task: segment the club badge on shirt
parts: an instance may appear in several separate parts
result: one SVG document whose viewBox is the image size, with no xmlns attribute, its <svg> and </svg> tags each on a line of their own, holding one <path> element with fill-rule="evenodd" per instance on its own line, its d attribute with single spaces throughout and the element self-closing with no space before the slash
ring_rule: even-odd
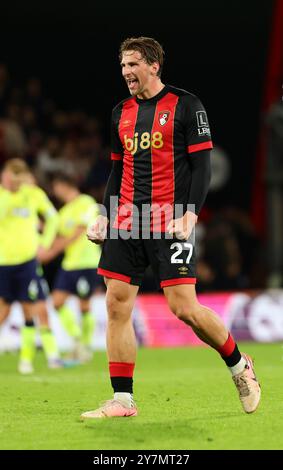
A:
<svg viewBox="0 0 283 470">
<path fill-rule="evenodd" d="M 162 127 L 163 126 L 167 123 L 169 119 L 170 111 L 161 111 L 163 112 L 159 112 L 159 117 L 158 115 L 159 123 Z"/>
</svg>

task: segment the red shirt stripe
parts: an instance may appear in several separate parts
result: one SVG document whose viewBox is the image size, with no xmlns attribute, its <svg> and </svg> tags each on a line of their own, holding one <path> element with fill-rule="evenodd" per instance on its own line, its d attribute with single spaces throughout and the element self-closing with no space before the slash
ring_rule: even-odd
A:
<svg viewBox="0 0 283 470">
<path fill-rule="evenodd" d="M 127 148 L 127 139 L 134 139 L 135 127 L 137 119 L 138 109 L 138 105 L 135 99 L 133 98 L 124 102 L 119 125 L 119 136 L 124 148 L 123 165 L 123 172 L 119 204 L 118 213 L 114 222 L 114 228 L 118 228 L 126 230 L 131 230 L 132 226 L 133 216 L 134 180 L 134 157 L 131 152 L 131 148 Z"/>
<path fill-rule="evenodd" d="M 173 216 L 174 195 L 175 187 L 174 162 L 174 119 L 176 107 L 179 97 L 171 93 L 168 93 L 157 102 L 151 135 L 152 141 L 151 149 L 152 169 L 152 188 L 151 201 L 153 206 L 152 211 L 151 230 L 161 232 L 166 231 L 166 227 Z"/>
</svg>

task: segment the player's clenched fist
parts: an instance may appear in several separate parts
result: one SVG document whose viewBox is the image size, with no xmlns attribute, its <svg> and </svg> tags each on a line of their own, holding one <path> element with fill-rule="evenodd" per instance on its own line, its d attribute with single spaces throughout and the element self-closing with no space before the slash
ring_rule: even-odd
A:
<svg viewBox="0 0 283 470">
<path fill-rule="evenodd" d="M 87 237 L 90 241 L 95 243 L 97 244 L 101 244 L 105 240 L 107 231 L 108 219 L 107 217 L 100 215 L 99 215 L 94 222 L 88 227 L 87 232 Z"/>
<path fill-rule="evenodd" d="M 190 236 L 193 229 L 197 221 L 198 217 L 193 212 L 187 211 L 182 218 L 172 219 L 169 223 L 167 227 L 167 230 L 169 234 L 173 235 L 180 240 L 187 240 Z"/>
</svg>

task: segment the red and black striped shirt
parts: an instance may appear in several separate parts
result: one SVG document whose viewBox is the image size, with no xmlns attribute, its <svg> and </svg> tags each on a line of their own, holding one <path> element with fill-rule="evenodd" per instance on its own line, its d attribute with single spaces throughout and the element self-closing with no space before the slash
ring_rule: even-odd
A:
<svg viewBox="0 0 283 470">
<path fill-rule="evenodd" d="M 199 99 L 194 95 L 184 90 L 167 85 L 155 96 L 146 100 L 135 97 L 130 97 L 120 103 L 112 111 L 112 133 L 111 156 L 112 160 L 123 160 L 123 171 L 119 199 L 118 213 L 114 224 L 116 228 L 121 228 L 122 221 L 129 218 L 133 204 L 140 209 L 143 204 L 148 204 L 154 207 L 161 207 L 166 204 L 173 207 L 177 204 L 187 205 L 190 188 L 190 180 L 191 176 L 189 160 L 189 155 L 198 151 L 212 148 L 212 144 L 209 126 L 205 110 Z M 163 223 L 161 231 L 166 230 Z M 121 210 L 124 206 L 127 210 Z"/>
</svg>

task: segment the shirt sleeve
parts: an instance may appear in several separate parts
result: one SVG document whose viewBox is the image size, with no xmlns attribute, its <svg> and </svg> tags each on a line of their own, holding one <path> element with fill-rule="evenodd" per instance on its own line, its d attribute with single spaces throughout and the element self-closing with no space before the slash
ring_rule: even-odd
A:
<svg viewBox="0 0 283 470">
<path fill-rule="evenodd" d="M 210 150 L 202 150 L 194 153 L 188 161 L 191 168 L 191 182 L 189 195 L 188 202 L 189 205 L 194 205 L 195 214 L 199 214 L 206 198 L 209 188 L 211 176 Z"/>
<path fill-rule="evenodd" d="M 123 156 L 123 148 L 122 144 L 120 140 L 118 128 L 119 128 L 119 117 L 120 113 L 118 109 L 116 108 L 115 107 L 112 113 L 111 126 L 111 160 L 122 160 Z"/>
<path fill-rule="evenodd" d="M 204 107 L 199 98 L 191 94 L 184 97 L 185 132 L 186 146 L 188 155 L 202 150 L 208 150 L 213 148 L 210 129 L 206 111 Z"/>
</svg>

